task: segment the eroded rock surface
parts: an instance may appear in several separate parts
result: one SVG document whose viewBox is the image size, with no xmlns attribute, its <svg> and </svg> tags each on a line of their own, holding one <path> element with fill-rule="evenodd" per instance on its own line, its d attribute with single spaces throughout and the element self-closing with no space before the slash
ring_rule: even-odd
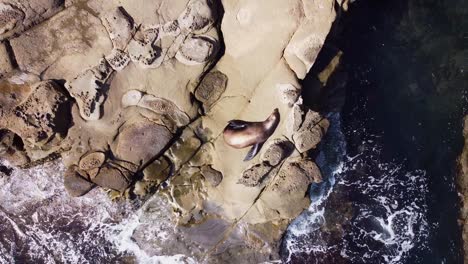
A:
<svg viewBox="0 0 468 264">
<path fill-rule="evenodd" d="M 106 190 L 112 198 L 145 197 L 161 194 L 172 207 L 184 242 L 192 248 L 188 254 L 200 260 L 206 257 L 216 262 L 230 259 L 238 253 L 258 262 L 276 258 L 280 239 L 288 224 L 310 203 L 306 194 L 309 185 L 321 181 L 320 171 L 306 153 L 316 147 L 328 128 L 328 122 L 317 113 L 303 106 L 300 81 L 313 64 L 334 19 L 334 1 L 322 0 L 309 3 L 302 1 L 212 1 L 206 0 L 80 1 L 41 1 L 45 4 L 55 2 L 33 21 L 37 25 L 22 33 L 32 25 L 27 23 L 35 16 L 24 6 L 0 0 L 0 39 L 4 36 L 10 37 L 11 51 L 0 45 L 0 53 L 16 59 L 17 65 L 5 59 L 0 62 L 0 153 L 15 164 L 23 166 L 60 155 L 68 170 L 64 177 L 65 187 L 71 196 L 85 195 L 91 188 L 98 186 Z M 277 107 L 282 119 L 255 159 L 243 163 L 247 149 L 234 149 L 226 145 L 221 134 L 228 121 L 234 119 L 260 121 Z M 150 252 L 152 247 L 144 247 L 145 252 Z M 58 13 L 40 24 L 53 13 Z"/>
</svg>

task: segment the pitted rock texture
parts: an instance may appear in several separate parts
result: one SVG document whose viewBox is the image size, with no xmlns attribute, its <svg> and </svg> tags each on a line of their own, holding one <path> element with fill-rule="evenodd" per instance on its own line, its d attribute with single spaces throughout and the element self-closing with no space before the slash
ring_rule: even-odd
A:
<svg viewBox="0 0 468 264">
<path fill-rule="evenodd" d="M 6 53 L 18 63 L 0 61 L 0 154 L 22 167 L 60 154 L 68 170 L 63 181 L 70 196 L 80 196 L 96 186 L 106 190 L 112 198 L 146 197 L 161 194 L 173 208 L 175 218 L 193 257 L 201 261 L 205 258 L 215 261 L 227 260 L 234 252 L 255 257 L 257 262 L 278 258 L 279 241 L 288 224 L 310 203 L 306 194 L 309 185 L 321 181 L 320 171 L 306 153 L 316 147 L 328 128 L 328 122 L 318 113 L 306 108 L 303 103 L 300 81 L 312 66 L 335 17 L 334 0 L 321 0 L 312 2 L 272 0 L 249 1 L 185 0 L 99 1 L 68 0 L 64 1 L 28 0 L 18 4 L 0 0 L 0 38 L 7 36 L 12 50 L 0 49 L 0 54 Z M 257 156 L 249 162 L 242 162 L 248 149 L 235 149 L 226 145 L 221 134 L 229 119 L 260 121 L 276 107 L 280 112 L 280 122 Z M 51 7 L 42 14 L 35 13 L 29 8 L 40 2 Z"/>
</svg>

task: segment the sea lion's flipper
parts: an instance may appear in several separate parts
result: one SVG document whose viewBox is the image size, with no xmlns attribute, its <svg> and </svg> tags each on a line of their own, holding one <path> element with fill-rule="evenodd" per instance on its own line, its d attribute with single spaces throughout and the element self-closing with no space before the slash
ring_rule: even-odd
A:
<svg viewBox="0 0 468 264">
<path fill-rule="evenodd" d="M 246 128 L 248 123 L 244 121 L 240 120 L 232 120 L 228 122 L 228 127 L 232 128 L 230 129 L 238 130 Z"/>
<path fill-rule="evenodd" d="M 252 147 L 249 151 L 244 159 L 244 161 L 248 161 L 254 158 L 257 154 L 261 148 L 263 144 L 263 141 L 262 143 L 258 143 L 252 146 Z"/>
</svg>

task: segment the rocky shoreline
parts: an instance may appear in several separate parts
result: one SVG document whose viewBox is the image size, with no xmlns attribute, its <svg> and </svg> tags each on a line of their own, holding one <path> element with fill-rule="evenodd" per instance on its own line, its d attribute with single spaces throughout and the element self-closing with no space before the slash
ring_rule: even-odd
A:
<svg viewBox="0 0 468 264">
<path fill-rule="evenodd" d="M 172 208 L 174 218 L 189 244 L 193 243 L 192 256 L 216 262 L 239 255 L 256 262 L 278 259 L 279 243 L 286 228 L 310 203 L 307 193 L 310 184 L 322 181 L 320 171 L 308 154 L 314 150 L 328 129 L 329 123 L 323 116 L 307 107 L 303 101 L 300 80 L 304 78 L 314 63 L 336 17 L 337 1 L 326 0 L 309 3 L 301 1 L 272 1 L 146 0 L 136 4 L 131 1 L 78 0 L 74 1 L 28 0 L 20 4 L 15 1 L 1 0 L 0 6 L 0 156 L 14 166 L 29 167 L 60 157 L 67 169 L 63 177 L 65 188 L 71 196 L 81 196 L 98 187 L 104 189 L 111 199 L 149 199 L 153 195 L 163 196 Z M 248 162 L 242 162 L 247 150 L 239 150 L 227 146 L 221 134 L 229 120 L 263 121 L 275 108 L 279 108 L 280 120 L 279 125 L 254 159 Z M 320 81 L 327 82 L 326 72 Z"/>
</svg>

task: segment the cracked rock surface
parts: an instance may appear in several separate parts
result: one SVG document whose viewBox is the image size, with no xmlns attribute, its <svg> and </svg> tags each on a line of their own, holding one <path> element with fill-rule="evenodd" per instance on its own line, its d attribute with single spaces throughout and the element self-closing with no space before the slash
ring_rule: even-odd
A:
<svg viewBox="0 0 468 264">
<path fill-rule="evenodd" d="M 65 190 L 73 197 L 85 195 L 95 187 L 104 189 L 112 199 L 136 198 L 143 202 L 154 196 L 162 196 L 173 209 L 173 217 L 189 250 L 187 254 L 196 259 L 215 263 L 239 259 L 240 254 L 256 262 L 278 258 L 280 240 L 288 224 L 310 204 L 307 194 L 308 185 L 322 181 L 320 171 L 307 153 L 315 148 L 328 129 L 328 121 L 303 104 L 300 81 L 311 68 L 335 18 L 334 1 L 322 0 L 312 2 L 272 0 L 249 1 L 187 0 L 98 1 L 69 0 L 65 1 L 29 0 L 20 3 L 0 0 L 0 41 L 0 90 L 0 156 L 16 166 L 32 166 L 60 156 L 67 169 L 64 175 Z M 251 121 L 264 120 L 276 107 L 280 111 L 280 122 L 273 134 L 265 143 L 256 157 L 247 162 L 242 161 L 249 149 L 235 149 L 225 144 L 221 133 L 229 120 L 236 119 Z M 136 232 L 136 242 L 160 243 Z M 147 244 L 141 248 L 148 254 L 155 254 Z M 151 211 L 144 211 L 143 218 L 150 218 Z"/>
</svg>

